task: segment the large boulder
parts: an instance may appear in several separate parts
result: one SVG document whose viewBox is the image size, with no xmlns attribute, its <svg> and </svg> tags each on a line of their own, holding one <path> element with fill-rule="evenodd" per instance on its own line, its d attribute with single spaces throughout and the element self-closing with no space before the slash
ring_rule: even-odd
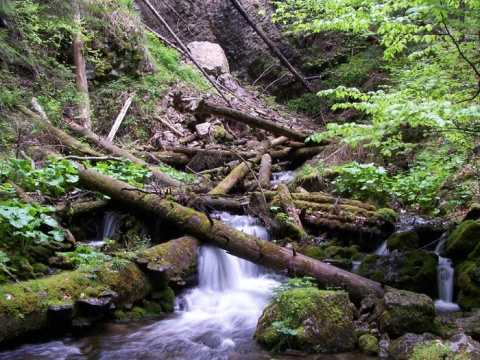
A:
<svg viewBox="0 0 480 360">
<path fill-rule="evenodd" d="M 228 61 L 222 48 L 217 44 L 205 41 L 195 41 L 188 44 L 187 46 L 195 60 L 200 64 L 207 74 L 217 77 L 225 73 L 229 73 L 229 66 Z"/>
<path fill-rule="evenodd" d="M 447 238 L 445 251 L 441 255 L 451 259 L 454 261 L 466 259 L 475 249 L 480 243 L 480 223 L 473 220 L 468 220 L 464 222 L 454 231 Z"/>
<path fill-rule="evenodd" d="M 346 293 L 341 291 L 322 291 L 315 288 L 303 288 L 286 291 L 278 295 L 264 311 L 258 322 L 254 337 L 259 342 L 274 350 L 281 350 L 287 347 L 299 350 L 313 352 L 340 352 L 352 350 L 355 346 L 356 339 L 354 330 L 352 306 Z"/>
<path fill-rule="evenodd" d="M 426 295 L 400 290 L 393 290 L 385 293 L 383 300 L 376 309 L 379 315 L 379 319 L 380 331 L 388 333 L 392 337 L 397 337 L 407 333 L 415 333 L 419 334 L 434 331 L 436 313 L 433 300 Z"/>
</svg>

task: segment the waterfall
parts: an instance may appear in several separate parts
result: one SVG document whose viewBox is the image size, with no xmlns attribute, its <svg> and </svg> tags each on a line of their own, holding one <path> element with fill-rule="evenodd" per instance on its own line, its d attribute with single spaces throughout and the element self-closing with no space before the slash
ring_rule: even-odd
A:
<svg viewBox="0 0 480 360">
<path fill-rule="evenodd" d="M 385 255 L 389 255 L 390 253 L 388 249 L 387 248 L 387 240 L 384 240 L 374 252 L 374 254 L 382 256 Z"/>
<path fill-rule="evenodd" d="M 435 301 L 435 307 L 439 310 L 450 311 L 454 311 L 459 310 L 459 306 L 453 302 L 454 271 L 453 267 L 450 265 L 452 264 L 450 259 L 444 258 L 439 255 L 444 248 L 446 240 L 447 235 L 445 232 L 440 239 L 434 251 L 438 256 L 437 280 L 438 290 L 438 300 Z"/>
<path fill-rule="evenodd" d="M 96 238 L 85 243 L 86 246 L 95 247 L 104 245 L 106 239 L 111 239 L 115 232 L 117 220 L 115 213 L 109 211 L 104 213 L 104 216 L 102 222 L 101 229 L 99 233 Z"/>
</svg>

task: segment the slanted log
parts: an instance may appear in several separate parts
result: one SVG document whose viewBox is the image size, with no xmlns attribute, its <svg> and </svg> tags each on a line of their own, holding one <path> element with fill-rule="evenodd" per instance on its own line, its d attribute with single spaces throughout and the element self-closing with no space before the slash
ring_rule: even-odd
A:
<svg viewBox="0 0 480 360">
<path fill-rule="evenodd" d="M 244 113 L 238 110 L 226 107 L 221 107 L 207 101 L 202 100 L 192 105 L 192 101 L 188 104 L 184 104 L 179 94 L 175 94 L 174 101 L 174 106 L 182 111 L 189 111 L 199 115 L 211 115 L 224 118 L 225 119 L 242 123 L 252 127 L 262 129 L 276 135 L 288 137 L 290 139 L 302 142 L 307 138 L 307 135 L 297 131 L 286 128 L 271 121 L 260 117 Z"/>
<path fill-rule="evenodd" d="M 179 181 L 170 177 L 168 174 L 162 172 L 157 168 L 151 165 L 127 151 L 117 146 L 111 142 L 89 131 L 74 123 L 67 124 L 70 129 L 84 137 L 96 145 L 102 148 L 107 150 L 116 155 L 126 158 L 130 160 L 134 163 L 138 165 L 144 166 L 149 168 L 156 179 L 163 185 L 175 187 L 181 187 L 183 184 Z"/>
<path fill-rule="evenodd" d="M 89 189 L 98 191 L 127 206 L 132 209 L 136 209 L 157 217 L 172 226 L 176 226 L 186 233 L 202 241 L 224 249 L 233 255 L 277 271 L 281 271 L 289 268 L 293 269 L 296 276 L 312 276 L 321 284 L 341 287 L 348 291 L 352 300 L 358 302 L 367 296 L 371 295 L 379 297 L 383 296 L 384 290 L 380 284 L 300 254 L 293 255 L 292 251 L 236 230 L 218 221 L 212 219 L 204 213 L 182 206 L 172 201 L 161 198 L 154 194 L 147 194 L 123 182 L 104 175 L 80 165 L 78 169 L 80 179 L 82 184 Z"/>
<path fill-rule="evenodd" d="M 279 184 L 277 188 L 277 192 L 283 209 L 287 215 L 291 218 L 291 222 L 298 228 L 300 234 L 299 235 L 300 238 L 307 236 L 307 234 L 304 229 L 298 214 L 297 209 L 286 185 L 284 184 Z"/>
</svg>

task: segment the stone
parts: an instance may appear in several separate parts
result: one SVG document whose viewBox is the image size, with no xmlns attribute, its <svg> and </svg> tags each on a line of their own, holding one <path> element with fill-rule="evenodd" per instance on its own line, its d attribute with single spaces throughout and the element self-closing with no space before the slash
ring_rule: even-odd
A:
<svg viewBox="0 0 480 360">
<path fill-rule="evenodd" d="M 436 313 L 433 300 L 426 295 L 400 290 L 393 290 L 385 293 L 383 301 L 376 310 L 379 314 L 380 327 L 380 331 L 388 333 L 390 336 L 397 337 L 407 333 L 415 333 L 420 334 L 426 332 L 433 332 Z"/>
<path fill-rule="evenodd" d="M 187 46 L 195 60 L 200 64 L 207 74 L 217 77 L 222 74 L 230 72 L 229 67 L 228 61 L 222 48 L 217 44 L 206 41 L 195 41 L 188 44 Z"/>
<path fill-rule="evenodd" d="M 209 135 L 211 124 L 207 122 L 199 124 L 198 123 L 195 127 L 197 133 L 201 138 Z"/>
<path fill-rule="evenodd" d="M 360 335 L 359 341 L 358 339 L 360 349 L 365 353 L 374 355 L 378 354 L 380 349 L 379 346 L 378 341 L 376 337 L 370 334 L 365 334 L 361 336 Z"/>
<path fill-rule="evenodd" d="M 282 350 L 288 347 L 299 351 L 318 352 L 342 352 L 352 350 L 356 341 L 352 310 L 347 293 L 342 291 L 322 291 L 315 288 L 302 288 L 286 291 L 278 295 L 264 311 L 258 322 L 254 337 L 259 342 L 274 350 Z"/>
<path fill-rule="evenodd" d="M 464 222 L 454 231 L 447 237 L 445 250 L 442 254 L 442 256 L 452 259 L 453 261 L 466 259 L 480 242 L 480 223 L 473 220 L 468 220 Z"/>
<path fill-rule="evenodd" d="M 391 343 L 390 350 L 390 357 L 394 359 L 403 360 L 411 359 L 413 352 L 415 346 L 426 343 L 427 341 L 434 340 L 439 340 L 440 338 L 428 333 L 422 334 L 406 333 Z"/>
</svg>

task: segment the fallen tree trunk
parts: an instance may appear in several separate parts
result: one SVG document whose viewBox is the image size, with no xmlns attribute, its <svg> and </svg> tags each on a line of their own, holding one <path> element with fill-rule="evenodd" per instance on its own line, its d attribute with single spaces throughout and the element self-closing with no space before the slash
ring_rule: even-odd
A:
<svg viewBox="0 0 480 360">
<path fill-rule="evenodd" d="M 271 121 L 257 116 L 246 114 L 240 111 L 226 107 L 220 107 L 204 100 L 202 100 L 197 103 L 192 103 L 191 101 L 187 104 L 181 99 L 179 94 L 175 94 L 174 101 L 174 106 L 182 111 L 189 111 L 199 115 L 211 115 L 224 118 L 225 119 L 242 123 L 257 128 L 265 130 L 275 135 L 288 137 L 290 139 L 302 142 L 307 138 L 307 135 L 287 128 L 277 124 Z"/>
<path fill-rule="evenodd" d="M 286 249 L 236 230 L 218 221 L 212 219 L 205 214 L 178 204 L 172 201 L 161 198 L 154 194 L 147 194 L 127 184 L 80 165 L 78 169 L 80 179 L 83 185 L 89 189 L 98 191 L 127 206 L 149 214 L 158 217 L 170 226 L 176 226 L 188 234 L 195 237 L 204 243 L 208 243 L 226 250 L 233 255 L 277 271 L 291 269 L 290 274 L 297 276 L 312 276 L 321 284 L 341 287 L 348 291 L 353 301 L 359 302 L 368 295 L 383 297 L 384 290 L 380 284 L 344 270 L 342 270 L 300 254 L 293 254 L 291 250 Z"/>
<path fill-rule="evenodd" d="M 74 123 L 70 123 L 69 128 L 84 137 L 98 146 L 105 149 L 118 156 L 124 157 L 130 160 L 134 163 L 138 165 L 149 167 L 152 172 L 154 176 L 160 183 L 160 184 L 175 187 L 181 187 L 183 184 L 179 181 L 172 178 L 155 167 L 147 163 L 143 160 L 135 156 L 129 152 L 117 146 L 111 142 L 89 131 Z"/>
</svg>

